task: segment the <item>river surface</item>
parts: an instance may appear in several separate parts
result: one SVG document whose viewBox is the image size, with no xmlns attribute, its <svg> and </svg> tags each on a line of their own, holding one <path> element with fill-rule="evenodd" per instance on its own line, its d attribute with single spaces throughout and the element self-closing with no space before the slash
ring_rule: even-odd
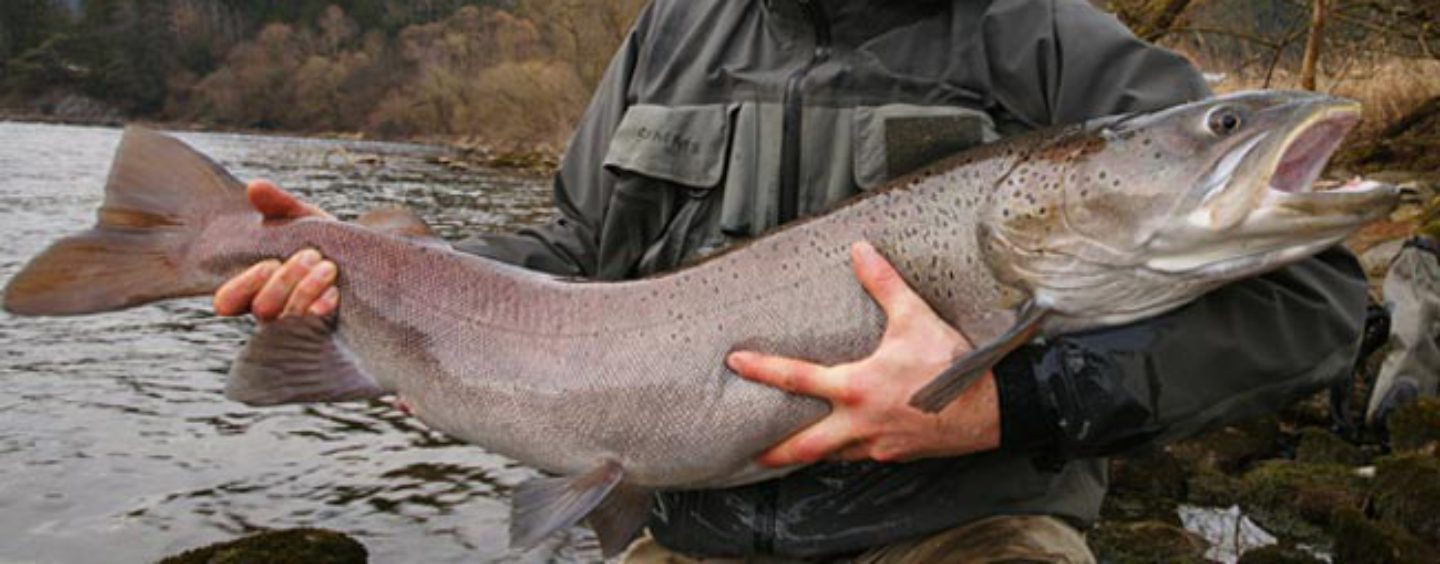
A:
<svg viewBox="0 0 1440 564">
<path fill-rule="evenodd" d="M 503 457 L 452 441 L 380 402 L 254 409 L 223 398 L 223 376 L 252 327 L 248 320 L 215 318 L 206 300 L 193 299 L 79 318 L 22 318 L 0 314 L 0 562 L 143 562 L 262 529 L 316 526 L 349 533 L 365 543 L 374 562 L 579 561 L 599 559 L 595 541 L 577 530 L 527 553 L 507 551 L 508 491 L 537 473 Z M 178 134 L 242 179 L 269 178 L 347 219 L 379 204 L 402 202 L 419 210 L 446 238 L 480 230 L 507 230 L 544 220 L 550 206 L 546 180 L 491 171 L 455 171 L 434 162 L 445 150 L 423 146 L 204 133 Z M 28 259 L 58 237 L 90 226 L 120 131 L 115 129 L 0 122 L 0 281 L 8 280 Z"/>
</svg>

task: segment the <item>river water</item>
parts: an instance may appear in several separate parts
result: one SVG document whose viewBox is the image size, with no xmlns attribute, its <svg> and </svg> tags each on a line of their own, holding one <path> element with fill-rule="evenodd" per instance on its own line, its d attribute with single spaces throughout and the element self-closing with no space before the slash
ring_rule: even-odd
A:
<svg viewBox="0 0 1440 564">
<path fill-rule="evenodd" d="M 374 562 L 574 561 L 598 559 L 594 539 L 578 531 L 524 554 L 505 549 L 509 489 L 537 474 L 509 460 L 445 438 L 381 402 L 256 409 L 224 399 L 223 376 L 252 327 L 248 320 L 215 318 L 204 299 L 165 302 L 122 312 L 74 318 L 21 318 L 0 314 L 0 562 L 142 562 L 261 529 L 315 526 L 351 533 L 367 546 Z M 347 219 L 384 202 L 412 205 L 447 238 L 478 230 L 506 230 L 543 220 L 550 206 L 547 181 L 490 171 L 455 171 L 433 162 L 444 150 L 425 146 L 181 132 L 178 136 L 217 160 L 241 179 L 267 177 Z M 92 224 L 119 129 L 0 122 L 0 280 L 7 280 L 30 258 L 56 238 Z"/>
</svg>

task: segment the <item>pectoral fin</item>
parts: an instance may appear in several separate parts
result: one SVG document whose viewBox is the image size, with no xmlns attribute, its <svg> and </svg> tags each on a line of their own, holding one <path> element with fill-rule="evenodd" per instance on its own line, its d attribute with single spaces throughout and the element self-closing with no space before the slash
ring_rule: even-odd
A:
<svg viewBox="0 0 1440 564">
<path fill-rule="evenodd" d="M 324 319 L 312 316 L 295 316 L 261 324 L 257 332 L 241 353 L 232 367 L 225 393 L 228 398 L 251 405 L 275 405 L 291 403 L 345 401 L 376 398 L 386 393 L 373 378 L 364 373 L 353 354 L 336 339 L 330 323 Z"/>
<path fill-rule="evenodd" d="M 510 544 L 512 548 L 529 549 L 551 533 L 573 526 L 596 509 L 623 479 L 624 471 L 618 463 L 608 461 L 588 472 L 572 477 L 537 479 L 529 481 L 516 488 L 512 496 L 512 507 L 510 529 Z"/>
<path fill-rule="evenodd" d="M 1020 309 L 1015 323 L 1002 335 L 956 359 L 954 363 L 912 396 L 909 402 L 911 406 L 926 412 L 934 413 L 942 410 L 964 391 L 967 387 L 1010 352 L 1031 340 L 1050 311 L 1027 301 Z"/>
</svg>

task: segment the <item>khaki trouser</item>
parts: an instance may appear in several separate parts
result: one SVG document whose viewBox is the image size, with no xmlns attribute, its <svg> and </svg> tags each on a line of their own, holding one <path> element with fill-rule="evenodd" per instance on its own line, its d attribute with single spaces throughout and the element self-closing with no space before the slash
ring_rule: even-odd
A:
<svg viewBox="0 0 1440 564">
<path fill-rule="evenodd" d="M 1435 395 L 1440 384 L 1440 258 L 1434 250 L 1421 248 L 1411 243 L 1405 247 L 1392 264 L 1383 283 L 1384 299 L 1392 317 L 1390 337 L 1392 348 L 1384 360 L 1367 408 L 1367 420 L 1374 424 L 1389 413 L 1379 413 L 1394 408 L 1418 395 Z M 1401 397 L 1390 397 L 1393 393 Z"/>
<path fill-rule="evenodd" d="M 1096 562 L 1081 533 L 1059 519 L 1043 516 L 999 516 L 982 520 L 927 537 L 874 548 L 850 560 L 856 564 L 944 563 L 1045 563 L 1087 564 Z M 691 558 L 664 548 L 647 534 L 631 545 L 620 559 L 626 564 L 727 564 L 745 562 L 780 564 L 800 561 L 774 558 L 732 559 Z"/>
</svg>

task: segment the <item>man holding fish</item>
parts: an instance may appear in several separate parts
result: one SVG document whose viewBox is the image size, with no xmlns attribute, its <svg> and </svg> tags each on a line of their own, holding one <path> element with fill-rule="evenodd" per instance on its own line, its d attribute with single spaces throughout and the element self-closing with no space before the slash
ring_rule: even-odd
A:
<svg viewBox="0 0 1440 564">
<path fill-rule="evenodd" d="M 629 548 L 628 560 L 853 557 L 872 562 L 1017 560 L 1068 562 L 1093 561 L 1079 530 L 1096 520 L 1107 481 L 1103 456 L 1182 437 L 1276 409 L 1347 375 L 1363 323 L 1365 281 L 1351 256 L 1331 250 L 1279 270 L 1221 288 L 1179 309 L 1129 325 L 1048 339 L 1015 349 L 936 415 L 912 408 L 908 399 L 970 347 L 965 328 L 948 325 L 874 247 L 857 240 L 851 254 L 856 278 L 889 318 L 884 337 L 874 351 L 855 351 L 855 361 L 828 366 L 737 350 L 727 363 L 740 376 L 831 402 L 830 415 L 763 452 L 763 466 L 812 465 L 777 479 L 733 488 L 660 493 L 645 536 Z M 798 218 L 822 213 L 839 201 L 949 154 L 1027 130 L 1190 102 L 1210 95 L 1197 72 L 1180 57 L 1137 40 L 1115 20 L 1078 0 L 999 2 L 777 0 L 748 2 L 658 0 L 645 9 L 602 80 L 555 176 L 556 219 L 512 235 L 485 235 L 458 243 L 457 248 L 535 270 L 602 280 L 635 278 L 665 272 Z M 345 298 L 334 288 L 338 268 L 309 249 L 284 260 L 260 262 L 215 292 L 215 309 L 224 316 L 252 312 L 258 319 L 331 315 Z M 268 183 L 257 180 L 247 192 L 255 207 L 274 219 L 324 214 Z"/>
</svg>

